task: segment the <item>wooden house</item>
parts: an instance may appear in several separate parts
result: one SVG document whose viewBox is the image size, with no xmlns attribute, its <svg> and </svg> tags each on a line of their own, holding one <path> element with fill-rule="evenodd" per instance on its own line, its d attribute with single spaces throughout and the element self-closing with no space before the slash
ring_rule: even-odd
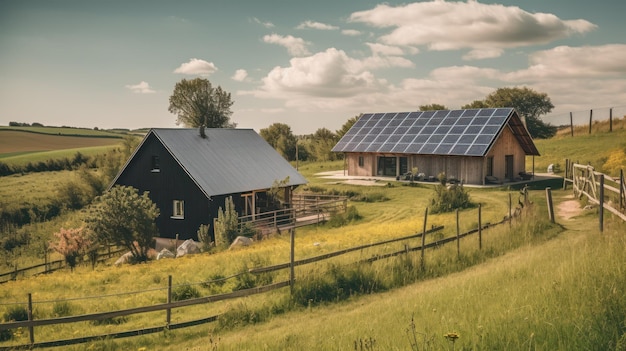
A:
<svg viewBox="0 0 626 351">
<path fill-rule="evenodd" d="M 427 179 L 434 180 L 440 173 L 468 184 L 480 184 L 512 181 L 526 177 L 526 155 L 539 156 L 538 150 L 516 111 L 512 108 L 488 108 L 480 109 L 405 112 L 401 113 L 374 113 L 362 114 L 358 120 L 331 151 L 345 153 L 347 174 L 353 176 L 382 176 L 399 177 L 417 168 L 417 172 Z"/>
<path fill-rule="evenodd" d="M 178 233 L 180 239 L 197 239 L 197 230 L 201 224 L 209 224 L 213 236 L 213 219 L 217 218 L 218 208 L 225 209 L 225 200 L 231 196 L 239 215 L 249 215 L 282 206 L 290 207 L 291 192 L 295 187 L 307 183 L 306 179 L 301 175 L 261 137 L 253 129 L 178 129 L 151 129 L 115 178 L 111 186 L 118 185 L 133 186 L 141 192 L 147 191 L 160 210 L 156 223 L 161 237 L 175 238 Z M 279 185 L 284 201 L 281 205 L 269 201 L 268 190 Z"/>
</svg>

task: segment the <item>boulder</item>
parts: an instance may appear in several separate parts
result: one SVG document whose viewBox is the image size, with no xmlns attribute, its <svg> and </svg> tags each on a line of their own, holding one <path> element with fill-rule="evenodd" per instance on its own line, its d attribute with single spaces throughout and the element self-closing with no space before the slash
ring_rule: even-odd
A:
<svg viewBox="0 0 626 351">
<path fill-rule="evenodd" d="M 120 257 L 114 264 L 117 266 L 127 263 L 129 263 L 132 257 L 132 252 L 129 251 Z"/>
<path fill-rule="evenodd" d="M 252 244 L 253 243 L 253 239 L 243 236 L 238 236 L 233 242 L 230 246 L 229 249 L 240 246 L 248 246 Z"/>
<path fill-rule="evenodd" d="M 177 248 L 176 253 L 176 257 L 180 257 L 189 254 L 195 254 L 200 252 L 200 248 L 196 242 L 190 239 L 189 239 L 185 241 Z"/>
<path fill-rule="evenodd" d="M 175 258 L 175 256 L 172 252 L 165 248 L 163 248 L 157 255 L 156 260 L 159 260 L 165 258 Z"/>
</svg>

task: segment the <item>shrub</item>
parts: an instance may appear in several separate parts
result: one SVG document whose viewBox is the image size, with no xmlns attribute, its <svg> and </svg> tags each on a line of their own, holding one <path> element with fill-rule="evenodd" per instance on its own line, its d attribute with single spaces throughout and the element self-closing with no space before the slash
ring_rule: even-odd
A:
<svg viewBox="0 0 626 351">
<path fill-rule="evenodd" d="M 214 234 L 215 234 L 216 245 L 223 248 L 233 242 L 238 234 L 238 216 L 231 196 L 225 200 L 225 208 L 223 211 L 221 206 L 218 211 L 218 217 L 215 222 Z"/>
<path fill-rule="evenodd" d="M 329 226 L 334 228 L 343 226 L 352 222 L 362 219 L 362 217 L 359 213 L 355 206 L 349 206 L 344 213 L 335 213 L 331 214 L 331 217 L 328 223 Z"/>
<path fill-rule="evenodd" d="M 470 208 L 476 206 L 470 201 L 469 194 L 464 189 L 462 185 L 458 185 L 454 184 L 449 186 L 446 185 L 447 179 L 444 173 L 441 173 L 438 177 L 441 183 L 435 186 L 435 196 L 431 200 L 431 204 L 430 209 L 432 213 L 450 212 L 456 209 L 461 209 Z"/>
<path fill-rule="evenodd" d="M 25 307 L 21 306 L 13 306 L 6 311 L 3 316 L 3 320 L 6 322 L 15 321 L 24 321 L 28 320 L 28 313 Z M 9 340 L 13 337 L 13 330 L 8 329 L 0 331 L 0 341 L 4 341 Z"/>
<path fill-rule="evenodd" d="M 61 228 L 59 232 L 54 233 L 55 241 L 50 243 L 50 247 L 65 257 L 65 260 L 72 271 L 77 264 L 79 259 L 89 251 L 92 251 L 93 246 L 96 244 L 87 234 L 88 233 L 81 228 L 67 229 Z"/>
<path fill-rule="evenodd" d="M 73 305 L 68 302 L 64 301 L 58 301 L 60 302 L 56 302 L 53 306 L 53 315 L 56 317 L 61 317 L 68 316 L 72 315 L 74 309 Z"/>
<path fill-rule="evenodd" d="M 188 284 L 183 284 L 185 285 L 180 285 L 175 288 L 172 292 L 172 300 L 176 301 L 189 300 L 187 299 L 197 298 L 201 296 L 199 291 L 193 286 Z"/>
<path fill-rule="evenodd" d="M 197 231 L 197 235 L 199 240 L 202 245 L 202 250 L 207 251 L 213 246 L 213 242 L 211 236 L 209 232 L 209 227 L 211 226 L 207 225 L 201 224 L 198 230 Z"/>
</svg>

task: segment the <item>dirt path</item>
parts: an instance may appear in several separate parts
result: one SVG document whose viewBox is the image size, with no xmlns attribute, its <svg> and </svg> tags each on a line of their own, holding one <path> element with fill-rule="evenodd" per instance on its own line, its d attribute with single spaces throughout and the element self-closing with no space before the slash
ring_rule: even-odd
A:
<svg viewBox="0 0 626 351">
<path fill-rule="evenodd" d="M 558 204 L 556 209 L 557 211 L 557 215 L 565 220 L 570 220 L 574 217 L 580 215 L 583 211 L 578 200 L 575 199 L 573 195 L 568 195 L 563 198 L 567 199 Z"/>
</svg>

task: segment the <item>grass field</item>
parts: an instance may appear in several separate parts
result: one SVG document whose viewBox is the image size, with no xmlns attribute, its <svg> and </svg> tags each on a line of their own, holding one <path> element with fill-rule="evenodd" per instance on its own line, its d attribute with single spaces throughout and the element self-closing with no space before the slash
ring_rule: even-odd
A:
<svg viewBox="0 0 626 351">
<path fill-rule="evenodd" d="M 565 159 L 569 159 L 574 162 L 578 162 L 582 164 L 590 164 L 600 171 L 612 152 L 621 149 L 626 151 L 626 118 L 614 121 L 613 132 L 608 132 L 608 121 L 599 122 L 595 124 L 591 134 L 580 132 L 584 129 L 589 127 L 581 126 L 576 126 L 575 137 L 571 137 L 569 133 L 561 132 L 556 137 L 549 139 L 539 139 L 534 141 L 541 155 L 540 157 L 535 157 L 535 170 L 539 173 L 545 172 L 549 164 L 560 164 L 562 172 L 565 166 Z M 532 166 L 532 157 L 526 157 L 526 169 L 530 170 Z"/>
<path fill-rule="evenodd" d="M 598 233 L 597 210 L 582 211 L 570 221 L 557 216 L 557 225 L 547 224 L 544 191 L 531 192 L 533 212 L 525 212 L 511 229 L 506 225 L 485 231 L 483 252 L 477 250 L 475 237 L 464 239 L 461 245 L 462 255 L 457 258 L 455 244 L 426 252 L 427 275 L 408 285 L 330 303 L 292 306 L 286 289 L 248 298 L 180 309 L 172 313 L 174 323 L 228 311 L 235 324 L 224 328 L 218 323 L 120 340 L 106 340 L 65 348 L 71 350 L 165 350 L 174 349 L 199 350 L 504 350 L 625 350 L 626 344 L 626 225 L 609 214 L 604 233 Z M 165 302 L 167 277 L 172 274 L 175 285 L 191 283 L 204 295 L 230 291 L 237 282 L 231 281 L 220 287 L 200 284 L 219 276 L 227 276 L 253 266 L 287 262 L 289 255 L 289 237 L 278 235 L 249 247 L 210 255 L 202 254 L 132 266 L 100 265 L 94 270 L 84 264 L 73 272 L 65 271 L 15 281 L 0 286 L 0 315 L 14 303 L 24 304 L 28 292 L 33 294 L 36 318 L 52 318 L 62 313 L 79 314 L 128 308 Z M 319 172 L 341 169 L 342 161 L 325 163 L 300 163 L 299 170 L 311 182 L 302 189 L 320 187 L 333 192 L 355 192 L 373 197 L 384 196 L 388 201 L 370 203 L 351 201 L 364 219 L 344 227 L 313 226 L 297 229 L 296 259 L 419 232 L 423 226 L 424 210 L 433 194 L 432 185 L 406 186 L 391 180 L 383 187 L 347 185 L 315 176 Z M 535 159 L 536 165 L 562 163 L 571 153 L 601 162 L 606 152 L 625 146 L 626 134 L 621 129 L 572 138 L 565 135 L 536 143 L 543 157 Z M 111 324 L 78 323 L 70 327 L 37 327 L 37 341 L 76 337 L 162 325 L 165 317 L 163 312 L 133 316 Z M 353 261 L 401 249 L 405 242 L 373 249 L 367 249 L 321 263 L 296 268 L 298 284 L 306 283 L 306 276 L 321 279 L 334 267 L 355 273 Z M 517 190 L 468 189 L 474 202 L 482 204 L 483 223 L 500 221 L 507 213 L 509 194 L 517 204 Z M 377 262 L 362 269 L 390 281 L 399 264 L 419 265 L 418 254 L 413 254 L 411 262 L 393 261 Z M 35 228 L 41 237 L 60 228 L 78 225 L 77 213 L 58 218 L 46 227 Z M 454 213 L 429 215 L 427 225 L 445 225 L 444 238 L 455 234 Z M 476 208 L 461 211 L 461 232 L 475 227 L 478 222 Z M 556 206 L 572 199 L 569 192 L 553 191 Z M 0 345 L 28 343 L 27 331 L 21 331 L 14 341 Z M 24 186 L 16 176 L 1 192 Z M 458 333 L 459 337 L 453 344 L 443 336 L 448 333 Z M 274 281 L 286 280 L 287 272 L 274 275 Z M 418 239 L 405 243 L 417 247 Z M 40 182 L 44 179 L 30 179 L 25 183 Z M 30 189 L 18 196 L 28 197 Z M 57 174 L 51 180 L 65 177 Z"/>
<path fill-rule="evenodd" d="M 120 130 L 116 131 L 97 130 L 84 128 L 55 127 L 30 127 L 0 126 L 0 131 L 15 131 L 31 133 L 54 135 L 71 136 L 90 137 L 113 138 L 122 138 L 126 133 Z"/>
</svg>

